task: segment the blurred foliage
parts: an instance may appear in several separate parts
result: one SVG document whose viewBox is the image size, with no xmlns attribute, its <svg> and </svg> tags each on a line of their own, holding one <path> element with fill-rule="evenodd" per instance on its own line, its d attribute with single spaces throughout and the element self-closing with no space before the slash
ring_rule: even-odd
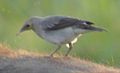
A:
<svg viewBox="0 0 120 73">
<path fill-rule="evenodd" d="M 16 38 L 16 34 L 24 23 L 24 21 L 30 17 L 31 16 L 39 16 L 58 15 L 63 15 L 77 17 L 81 19 L 88 20 L 93 22 L 98 26 L 100 26 L 105 28 L 109 31 L 100 33 L 94 32 L 86 34 L 82 37 L 79 40 L 75 45 L 74 48 L 71 53 L 74 56 L 80 57 L 81 58 L 90 60 L 94 61 L 98 63 L 103 63 L 108 65 L 120 67 L 120 21 L 120 0 L 0 0 L 0 42 L 3 43 L 9 44 L 10 46 L 16 50 L 16 49 L 23 48 L 27 48 L 27 50 L 41 52 L 48 52 L 48 53 L 52 52 L 56 46 L 45 41 L 36 36 L 32 31 L 25 32 L 19 36 L 17 37 Z M 62 52 L 65 53 L 67 49 L 61 49 Z M 62 47 L 65 48 L 67 47 Z"/>
</svg>

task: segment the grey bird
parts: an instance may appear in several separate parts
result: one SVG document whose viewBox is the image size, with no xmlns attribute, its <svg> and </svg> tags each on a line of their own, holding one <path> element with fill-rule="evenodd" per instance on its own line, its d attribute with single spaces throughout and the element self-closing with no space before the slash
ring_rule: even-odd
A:
<svg viewBox="0 0 120 73">
<path fill-rule="evenodd" d="M 97 31 L 101 32 L 102 31 L 106 31 L 105 29 L 94 26 L 93 25 L 94 23 L 89 21 L 83 20 L 77 19 L 79 18 L 75 18 L 68 16 L 47 16 L 43 17 L 33 16 L 34 17 L 30 17 L 25 23 L 20 30 L 18 34 L 24 31 L 29 30 L 33 30 L 38 36 L 47 41 L 57 45 L 57 47 L 54 52 L 51 53 L 50 56 L 54 56 L 52 55 L 57 52 L 61 47 L 62 45 L 66 44 L 66 45 L 69 49 L 65 55 L 66 56 L 68 56 L 69 53 L 73 47 L 73 45 L 82 34 L 92 31 Z"/>
</svg>

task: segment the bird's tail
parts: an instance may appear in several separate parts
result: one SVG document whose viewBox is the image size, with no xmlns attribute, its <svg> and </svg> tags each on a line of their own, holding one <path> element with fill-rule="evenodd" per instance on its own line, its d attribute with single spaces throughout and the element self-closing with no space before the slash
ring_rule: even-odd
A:
<svg viewBox="0 0 120 73">
<path fill-rule="evenodd" d="M 108 31 L 105 29 L 100 27 L 92 26 L 89 28 L 89 30 L 101 32 L 104 31 Z"/>
</svg>

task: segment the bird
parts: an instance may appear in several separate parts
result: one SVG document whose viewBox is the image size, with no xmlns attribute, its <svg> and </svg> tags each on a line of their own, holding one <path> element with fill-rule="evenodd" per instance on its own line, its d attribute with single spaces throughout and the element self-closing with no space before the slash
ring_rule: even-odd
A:
<svg viewBox="0 0 120 73">
<path fill-rule="evenodd" d="M 68 51 L 66 52 L 65 56 L 69 56 L 68 55 L 73 48 L 73 44 L 76 43 L 78 38 L 84 34 L 88 32 L 95 31 L 101 32 L 103 31 L 107 31 L 104 28 L 98 27 L 94 25 L 93 24 L 95 23 L 85 20 L 81 20 L 81 19 L 69 16 L 61 16 L 57 15 L 54 15 L 50 16 L 46 16 L 42 17 L 36 16 L 32 16 L 27 20 L 25 22 L 18 33 L 16 34 L 18 35 L 23 32 L 26 31 L 31 30 L 36 33 L 39 37 L 51 43 L 56 45 L 58 47 L 49 55 L 52 56 L 64 45 L 66 45 L 68 47 Z"/>
</svg>

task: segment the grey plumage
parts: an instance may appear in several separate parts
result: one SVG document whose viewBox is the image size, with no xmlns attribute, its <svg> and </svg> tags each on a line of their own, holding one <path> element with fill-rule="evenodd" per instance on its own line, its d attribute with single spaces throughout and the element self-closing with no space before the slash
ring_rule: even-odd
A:
<svg viewBox="0 0 120 73">
<path fill-rule="evenodd" d="M 67 53 L 66 52 L 66 56 L 68 55 L 71 50 L 73 46 L 74 45 L 72 44 L 76 42 L 73 40 L 77 40 L 78 37 L 87 32 L 92 31 L 105 31 L 104 29 L 97 27 L 93 26 L 94 23 L 90 22 L 91 21 L 79 20 L 80 19 L 64 16 L 52 16 L 42 17 L 38 17 L 34 16 L 36 17 L 32 17 L 26 21 L 22 28 L 21 28 L 20 32 L 24 32 L 23 31 L 32 29 L 37 35 L 46 40 L 59 46 L 51 55 L 51 56 L 59 49 L 60 49 L 63 44 L 67 44 L 69 49 Z"/>
</svg>

